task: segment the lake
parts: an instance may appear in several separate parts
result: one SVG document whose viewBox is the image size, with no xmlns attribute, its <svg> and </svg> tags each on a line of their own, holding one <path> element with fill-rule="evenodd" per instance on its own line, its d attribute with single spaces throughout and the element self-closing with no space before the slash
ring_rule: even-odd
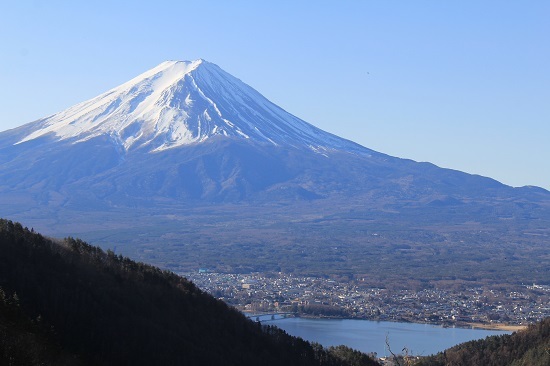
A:
<svg viewBox="0 0 550 366">
<path fill-rule="evenodd" d="M 263 322 L 263 324 L 275 325 L 292 335 L 327 346 L 345 345 L 364 352 L 376 352 L 378 357 L 389 355 L 385 342 L 387 335 L 392 351 L 397 354 L 401 352 L 405 346 L 409 350 L 409 354 L 418 355 L 428 355 L 433 354 L 453 346 L 470 340 L 481 339 L 491 335 L 511 334 L 511 332 L 501 331 L 446 327 L 427 324 L 406 323 L 343 319 L 284 318 Z"/>
</svg>

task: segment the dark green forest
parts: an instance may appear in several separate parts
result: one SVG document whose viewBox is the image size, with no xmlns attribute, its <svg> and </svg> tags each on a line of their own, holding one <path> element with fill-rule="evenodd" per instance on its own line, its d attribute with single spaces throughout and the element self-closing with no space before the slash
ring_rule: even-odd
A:
<svg viewBox="0 0 550 366">
<path fill-rule="evenodd" d="M 62 241 L 52 240 L 10 221 L 0 220 L 0 365 L 267 365 L 377 365 L 375 361 L 360 353 L 343 346 L 326 349 L 320 346 L 289 335 L 276 327 L 260 325 L 247 319 L 239 312 L 202 291 L 189 281 L 170 272 L 145 264 L 136 262 L 110 251 L 105 252 L 78 239 L 68 238 Z"/>
<path fill-rule="evenodd" d="M 550 318 L 547 318 L 541 322 L 530 326 L 529 328 L 523 331 L 516 332 L 510 335 L 495 336 L 491 336 L 484 339 L 462 343 L 436 355 L 425 358 L 414 365 L 421 366 L 522 366 L 546 366 L 550 365 Z"/>
</svg>

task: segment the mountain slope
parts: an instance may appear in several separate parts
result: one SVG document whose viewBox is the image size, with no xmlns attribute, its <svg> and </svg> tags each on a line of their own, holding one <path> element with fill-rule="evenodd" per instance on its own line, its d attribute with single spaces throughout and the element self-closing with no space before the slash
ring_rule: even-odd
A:
<svg viewBox="0 0 550 366">
<path fill-rule="evenodd" d="M 121 365 L 347 365 L 350 364 L 298 338 L 291 337 L 274 327 L 263 327 L 247 319 L 240 313 L 201 291 L 188 281 L 171 273 L 115 255 L 111 250 L 106 253 L 79 240 L 68 238 L 62 243 L 55 243 L 10 221 L 0 220 L 0 292 L 18 298 L 18 307 L 31 319 L 41 318 L 40 323 L 53 327 L 53 334 L 44 333 L 54 346 L 58 341 L 64 351 L 72 353 L 73 357 L 65 356 L 66 364 Z M 14 324 L 21 324 L 20 317 L 9 316 L 4 295 L 0 300 L 0 335 L 6 320 L 15 319 Z M 15 343 L 11 349 L 0 348 L 0 356 L 19 355 L 12 350 L 21 344 Z M 377 364 L 371 360 L 364 359 L 363 365 Z M 2 338 L 0 346 L 10 344 Z M 7 362 L 10 358 L 0 358 L 0 363 Z"/>
<path fill-rule="evenodd" d="M 93 200 L 97 206 L 124 201 L 133 206 L 132 200 L 147 201 L 164 198 L 201 202 L 275 200 L 287 197 L 291 201 L 298 197 L 320 198 L 339 194 L 356 198 L 358 194 L 368 196 L 383 194 L 392 200 L 433 200 L 448 196 L 457 201 L 477 196 L 513 199 L 520 197 L 550 197 L 547 191 L 533 195 L 533 190 L 513 189 L 492 180 L 384 155 L 318 129 L 276 106 L 250 87 L 213 64 L 201 60 L 191 61 L 168 61 L 105 93 L 51 116 L 0 134 L 0 194 L 41 196 L 33 202 L 52 204 L 51 196 L 76 199 L 86 191 L 85 203 Z"/>
<path fill-rule="evenodd" d="M 234 137 L 276 145 L 307 147 L 315 151 L 329 149 L 344 149 L 354 151 L 367 151 L 357 145 L 322 131 L 286 112 L 266 99 L 256 91 L 216 66 L 203 60 L 189 61 L 167 61 L 137 77 L 97 97 L 74 106 L 66 110 L 35 122 L 27 128 L 27 135 L 16 142 L 19 144 L 52 134 L 56 139 L 80 142 L 100 136 L 109 136 L 113 142 L 125 150 L 144 148 L 148 151 L 159 151 L 202 142 L 214 136 Z"/>
<path fill-rule="evenodd" d="M 325 263 L 322 270 L 350 275 L 386 273 L 376 266 L 406 269 L 391 248 L 402 243 L 416 249 L 407 253 L 407 263 L 416 263 L 409 273 L 395 273 L 399 277 L 433 278 L 433 262 L 445 267 L 439 272 L 450 278 L 499 278 L 514 273 L 515 281 L 540 281 L 547 269 L 544 263 L 550 231 L 550 192 L 536 187 L 511 188 L 492 179 L 389 156 L 320 130 L 277 107 L 241 81 L 208 62 L 199 60 L 190 62 L 168 61 L 97 97 L 56 114 L 0 134 L 0 214 L 56 236 L 76 234 L 106 247 L 115 236 L 125 254 L 169 268 L 187 270 L 205 266 L 223 271 L 256 270 L 313 270 L 318 263 Z M 307 252 L 312 256 L 307 265 L 294 263 Z M 533 270 L 533 275 L 518 269 L 518 262 Z M 370 261 L 363 253 L 377 253 L 378 260 Z M 255 250 L 252 256 L 242 249 L 245 243 Z M 480 276 L 471 276 L 472 270 L 480 271 Z M 337 256 L 330 251 L 339 247 Z"/>
</svg>

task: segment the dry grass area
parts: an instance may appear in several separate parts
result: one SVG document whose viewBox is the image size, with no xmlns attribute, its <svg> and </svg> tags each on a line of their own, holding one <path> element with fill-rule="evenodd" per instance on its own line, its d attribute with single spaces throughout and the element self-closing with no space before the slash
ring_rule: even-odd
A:
<svg viewBox="0 0 550 366">
<path fill-rule="evenodd" d="M 473 328 L 491 330 L 512 331 L 512 332 L 519 331 L 527 329 L 527 325 L 512 325 L 496 323 L 466 323 Z"/>
</svg>

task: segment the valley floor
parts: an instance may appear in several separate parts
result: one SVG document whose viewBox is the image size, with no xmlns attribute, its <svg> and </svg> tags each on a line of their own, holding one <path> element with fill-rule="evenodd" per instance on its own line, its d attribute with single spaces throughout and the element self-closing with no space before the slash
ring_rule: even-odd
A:
<svg viewBox="0 0 550 366">
<path fill-rule="evenodd" d="M 550 299 L 550 289 L 543 287 L 524 286 L 513 291 L 500 290 L 480 287 L 468 288 L 458 291 L 445 290 L 434 288 L 419 290 L 393 290 L 369 287 L 357 282 L 340 282 L 325 278 L 303 277 L 281 274 L 233 274 L 211 273 L 184 273 L 182 275 L 193 281 L 202 289 L 245 312 L 256 313 L 270 313 L 285 312 L 307 317 L 342 318 L 436 324 L 447 326 L 515 331 L 550 316 L 547 305 Z"/>
</svg>

